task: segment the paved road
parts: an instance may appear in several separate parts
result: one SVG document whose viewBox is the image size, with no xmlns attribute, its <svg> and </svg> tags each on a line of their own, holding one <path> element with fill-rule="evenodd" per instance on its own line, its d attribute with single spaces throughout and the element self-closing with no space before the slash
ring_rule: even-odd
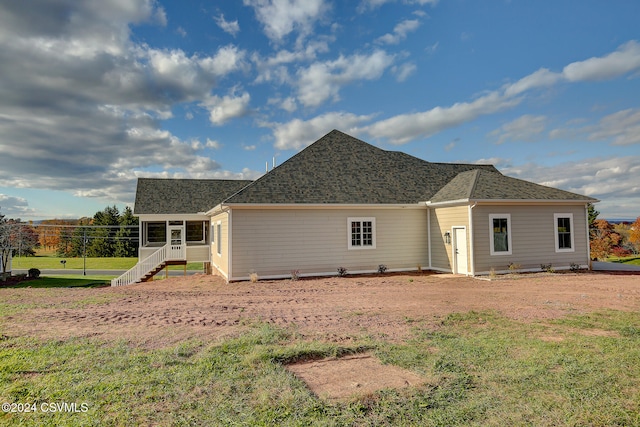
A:
<svg viewBox="0 0 640 427">
<path fill-rule="evenodd" d="M 627 264 L 607 262 L 599 262 L 593 261 L 592 266 L 593 270 L 600 271 L 619 271 L 636 272 L 640 272 L 640 266 Z"/>
</svg>

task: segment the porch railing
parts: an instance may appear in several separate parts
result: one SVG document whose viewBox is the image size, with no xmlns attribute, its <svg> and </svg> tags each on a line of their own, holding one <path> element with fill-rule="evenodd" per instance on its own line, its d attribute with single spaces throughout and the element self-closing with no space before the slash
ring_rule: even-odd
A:
<svg viewBox="0 0 640 427">
<path fill-rule="evenodd" d="M 120 286 L 127 285 L 138 282 L 147 274 L 151 272 L 167 260 L 167 244 L 154 252 L 146 258 L 139 262 L 129 270 L 117 278 L 111 280 L 111 286 Z"/>
</svg>

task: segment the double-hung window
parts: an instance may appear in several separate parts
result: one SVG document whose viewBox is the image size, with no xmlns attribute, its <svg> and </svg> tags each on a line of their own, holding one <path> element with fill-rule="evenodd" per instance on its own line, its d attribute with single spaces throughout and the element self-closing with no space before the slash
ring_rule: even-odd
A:
<svg viewBox="0 0 640 427">
<path fill-rule="evenodd" d="M 566 213 L 568 214 L 554 214 L 554 224 L 555 246 L 555 252 L 575 252 L 574 245 L 573 220 L 573 214 Z"/>
<path fill-rule="evenodd" d="M 348 235 L 348 249 L 375 249 L 376 245 L 376 226 L 374 217 L 351 217 L 347 219 Z"/>
<path fill-rule="evenodd" d="M 511 218 L 510 214 L 489 214 L 490 250 L 490 255 L 512 255 L 511 223 Z"/>
<path fill-rule="evenodd" d="M 217 254 L 220 255 L 222 254 L 222 226 L 220 221 L 218 221 L 216 225 L 217 243 Z"/>
</svg>

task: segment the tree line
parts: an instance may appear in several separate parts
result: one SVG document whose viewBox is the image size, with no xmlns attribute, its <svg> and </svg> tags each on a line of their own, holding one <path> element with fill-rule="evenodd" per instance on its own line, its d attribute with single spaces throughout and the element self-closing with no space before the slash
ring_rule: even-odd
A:
<svg viewBox="0 0 640 427">
<path fill-rule="evenodd" d="M 8 219 L 0 213 L 0 247 L 3 257 L 8 259 L 9 251 L 14 256 L 33 256 L 37 248 L 42 248 L 48 251 L 55 251 L 56 255 L 62 257 L 138 257 L 138 218 L 134 216 L 130 207 L 126 207 L 121 213 L 115 205 L 95 213 L 94 217 L 87 217 L 76 220 L 62 220 L 56 219 L 43 221 L 37 224 L 23 222 L 19 219 Z"/>
</svg>

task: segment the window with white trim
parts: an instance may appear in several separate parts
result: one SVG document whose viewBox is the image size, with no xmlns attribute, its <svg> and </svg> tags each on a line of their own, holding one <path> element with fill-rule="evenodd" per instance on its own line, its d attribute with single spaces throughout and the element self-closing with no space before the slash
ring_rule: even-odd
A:
<svg viewBox="0 0 640 427">
<path fill-rule="evenodd" d="M 490 255 L 512 255 L 511 223 L 511 214 L 489 214 L 489 221 L 490 245 Z"/>
<path fill-rule="evenodd" d="M 376 226 L 374 217 L 351 217 L 347 219 L 348 235 L 348 249 L 375 249 L 376 245 Z"/>
<path fill-rule="evenodd" d="M 221 255 L 222 251 L 222 237 L 221 226 L 221 222 L 219 221 L 216 226 L 217 230 L 217 254 L 220 255 Z"/>
<path fill-rule="evenodd" d="M 569 213 L 564 214 L 554 214 L 554 224 L 555 246 L 556 252 L 575 252 L 574 245 L 573 220 L 573 214 Z"/>
</svg>

